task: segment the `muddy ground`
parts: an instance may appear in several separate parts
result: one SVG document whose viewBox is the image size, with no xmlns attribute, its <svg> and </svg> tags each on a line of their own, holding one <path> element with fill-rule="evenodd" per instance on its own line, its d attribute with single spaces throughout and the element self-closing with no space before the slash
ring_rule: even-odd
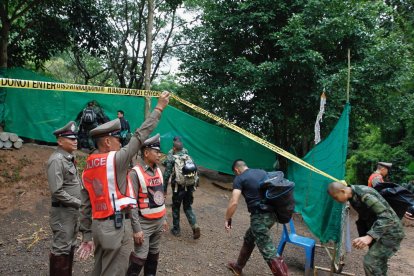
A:
<svg viewBox="0 0 414 276">
<path fill-rule="evenodd" d="M 25 144 L 21 150 L 0 150 L 0 275 L 48 275 L 48 257 L 51 240 L 51 233 L 48 223 L 50 200 L 45 171 L 45 164 L 54 147 Z M 233 231 L 228 235 L 224 230 L 224 215 L 231 192 L 218 186 L 229 188 L 231 179 L 211 171 L 204 171 L 199 188 L 195 193 L 195 202 L 193 206 L 202 230 L 200 240 L 192 240 L 192 232 L 182 211 L 182 237 L 176 238 L 168 232 L 163 238 L 158 275 L 232 275 L 224 266 L 227 261 L 237 258 L 245 230 L 249 227 L 249 217 L 244 201 L 241 201 L 233 221 Z M 414 275 L 414 227 L 407 222 L 405 227 L 406 237 L 403 241 L 399 252 L 389 262 L 389 275 Z M 303 249 L 287 244 L 283 255 L 292 275 L 303 275 L 305 256 Z M 244 275 L 271 275 L 268 267 L 256 248 L 244 270 Z M 365 250 L 353 250 L 345 259 L 345 272 L 363 275 L 362 260 Z M 75 261 L 73 275 L 89 275 L 92 269 L 92 259 L 83 262 Z M 315 254 L 315 265 L 329 268 L 330 260 L 324 249 L 317 248 Z M 295 222 L 298 234 L 311 237 L 311 235 L 298 215 Z M 282 230 L 281 225 L 276 225 L 272 230 L 275 242 L 279 242 Z M 355 214 L 351 213 L 351 238 L 356 238 L 356 230 L 354 226 Z M 171 199 L 169 195 L 167 202 L 169 223 L 171 223 Z M 319 271 L 317 275 L 329 275 Z"/>
</svg>

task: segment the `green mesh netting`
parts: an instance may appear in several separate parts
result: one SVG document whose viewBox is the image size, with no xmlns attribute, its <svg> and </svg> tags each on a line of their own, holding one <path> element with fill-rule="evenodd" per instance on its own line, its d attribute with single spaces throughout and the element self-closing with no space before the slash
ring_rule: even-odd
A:
<svg viewBox="0 0 414 276">
<path fill-rule="evenodd" d="M 6 100 L 6 113 L 5 117 L 6 131 L 14 132 L 20 136 L 48 142 L 55 142 L 56 138 L 52 134 L 54 130 L 62 126 L 67 122 L 76 118 L 90 100 L 96 100 L 110 119 L 116 119 L 117 111 L 121 109 L 125 112 L 125 117 L 129 122 L 132 130 L 140 126 L 143 121 L 144 98 L 139 97 L 120 95 L 112 95 L 26 89 L 8 88 Z M 161 133 L 162 151 L 167 152 L 172 146 L 172 138 L 178 135 L 182 137 L 184 145 L 189 151 L 197 164 L 207 168 L 226 173 L 231 173 L 231 166 L 234 159 L 242 158 L 246 160 L 250 166 L 270 170 L 275 160 L 275 153 L 243 136 L 233 131 L 204 122 L 169 105 L 162 115 L 161 121 L 153 134 Z M 54 80 L 20 68 L 8 69 L 8 78 L 45 81 L 50 82 Z M 153 108 L 157 100 L 153 99 Z"/>
<path fill-rule="evenodd" d="M 343 204 L 336 203 L 327 193 L 327 186 L 332 180 L 311 171 L 301 166 L 291 162 L 288 169 L 288 178 L 296 183 L 295 189 L 296 211 L 300 212 L 310 230 L 323 242 L 331 241 L 340 242 L 341 224 L 341 217 Z M 346 104 L 345 108 L 336 126 L 326 139 L 321 142 L 304 157 L 303 160 L 323 171 L 338 179 L 344 179 L 345 173 L 345 165 L 347 153 L 348 136 L 350 105 Z"/>
<path fill-rule="evenodd" d="M 74 120 L 90 100 L 96 100 L 110 119 L 116 118 L 117 110 L 122 109 L 133 130 L 143 122 L 144 99 L 139 97 L 119 95 L 112 95 L 9 88 L 7 92 L 5 103 L 5 113 L 6 131 L 14 132 L 20 136 L 48 142 L 55 142 L 52 132 L 70 120 Z M 183 137 L 184 145 L 189 151 L 196 163 L 207 168 L 226 173 L 232 173 L 230 168 L 233 161 L 238 158 L 244 159 L 250 167 L 271 170 L 275 159 L 275 153 L 245 137 L 233 131 L 204 122 L 169 105 L 162 114 L 162 118 L 154 134 L 160 132 L 162 141 L 162 151 L 166 152 L 172 147 L 172 138 L 177 135 Z M 332 201 L 326 192 L 326 185 L 331 181 L 292 162 L 289 167 L 288 177 L 296 183 L 295 196 L 297 203 L 297 211 L 301 212 L 310 230 L 323 242 L 330 240 L 338 241 L 340 236 L 341 214 L 341 205 Z M 347 144 L 348 122 L 350 107 L 347 105 L 337 125 L 328 138 L 323 141 L 307 154 L 304 160 L 318 168 L 340 179 L 344 178 Z M 31 80 L 50 81 L 54 80 L 20 68 L 15 68 L 7 70 L 7 77 L 11 78 Z"/>
</svg>

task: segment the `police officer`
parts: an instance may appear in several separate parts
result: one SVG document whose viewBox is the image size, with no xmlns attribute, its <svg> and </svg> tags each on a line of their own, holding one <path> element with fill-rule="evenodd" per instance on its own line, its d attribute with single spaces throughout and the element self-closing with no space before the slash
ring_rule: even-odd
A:
<svg viewBox="0 0 414 276">
<path fill-rule="evenodd" d="M 241 275 L 243 269 L 251 255 L 256 244 L 266 262 L 274 275 L 283 276 L 288 276 L 288 268 L 281 257 L 277 257 L 277 250 L 269 234 L 269 230 L 277 221 L 276 213 L 272 211 L 262 211 L 259 207 L 261 199 L 259 188 L 260 182 L 268 175 L 264 170 L 256 169 L 249 169 L 243 160 L 239 159 L 234 161 L 232 166 L 232 170 L 236 176 L 233 182 L 233 189 L 232 196 L 229 202 L 225 217 L 225 228 L 227 232 L 232 228 L 231 219 L 237 208 L 238 202 L 241 194 L 244 195 L 248 210 L 251 214 L 250 219 L 250 227 L 246 232 L 244 238 L 244 242 L 236 262 L 228 262 L 227 267 L 236 275 Z"/>
<path fill-rule="evenodd" d="M 127 276 L 138 275 L 144 266 L 144 275 L 151 276 L 156 274 L 160 249 L 161 235 L 168 227 L 166 217 L 166 210 L 164 202 L 163 181 L 161 170 L 157 166 L 160 160 L 160 137 L 158 133 L 157 135 L 146 140 L 141 147 L 141 159 L 137 165 L 132 169 L 129 175 L 129 179 L 133 188 L 138 197 L 138 208 L 134 209 L 138 211 L 141 229 L 136 233 L 134 233 L 134 252 L 130 253 L 129 266 Z"/>
<path fill-rule="evenodd" d="M 193 239 L 199 239 L 201 234 L 199 225 L 198 226 L 196 217 L 192 209 L 192 205 L 194 200 L 193 193 L 195 190 L 195 186 L 198 185 L 198 174 L 195 180 L 195 185 L 191 186 L 187 186 L 179 185 L 176 180 L 173 172 L 175 164 L 175 159 L 180 157 L 178 156 L 188 155 L 188 151 L 183 146 L 182 140 L 179 136 L 175 136 L 173 140 L 173 148 L 169 152 L 165 161 L 164 162 L 165 167 L 164 178 L 164 191 L 167 195 L 168 185 L 171 176 L 171 184 L 173 192 L 172 195 L 172 205 L 173 227 L 170 232 L 175 236 L 180 236 L 180 212 L 181 204 L 183 204 L 183 209 L 188 221 L 192 228 L 193 234 Z"/>
<path fill-rule="evenodd" d="M 50 157 L 47 163 L 47 174 L 49 186 L 51 194 L 50 224 L 53 233 L 52 244 L 50 256 L 50 275 L 60 275 L 58 276 L 72 275 L 72 266 L 74 253 L 79 225 L 79 209 L 81 205 L 80 195 L 81 187 L 81 183 L 75 163 L 75 159 L 73 153 L 77 148 L 77 135 L 75 122 L 71 121 L 63 127 L 56 130 L 52 133 L 57 137 L 58 146 L 56 150 Z"/>
<path fill-rule="evenodd" d="M 90 155 L 87 160 L 86 168 L 83 174 L 83 182 L 84 188 L 81 192 L 82 200 L 80 230 L 83 234 L 83 240 L 79 249 L 80 259 L 88 258 L 95 245 L 95 263 L 93 275 L 125 275 L 128 267 L 128 257 L 132 249 L 132 231 L 138 232 L 139 219 L 136 212 L 130 212 L 130 208 L 136 206 L 136 197 L 132 189 L 127 182 L 127 174 L 130 162 L 138 152 L 141 146 L 158 123 L 162 111 L 169 104 L 169 92 L 163 92 L 159 98 L 158 103 L 153 112 L 135 132 L 128 145 L 122 148 L 120 142 L 120 132 L 121 126 L 119 118 L 101 125 L 90 131 L 90 135 L 95 139 L 97 146 L 97 152 Z"/>
<path fill-rule="evenodd" d="M 385 182 L 384 181 L 388 175 L 389 171 L 391 168 L 392 167 L 392 163 L 382 162 L 378 162 L 377 165 L 376 171 L 371 174 L 368 180 L 368 186 L 370 187 L 374 187 L 379 183 Z"/>
<path fill-rule="evenodd" d="M 369 247 L 368 253 L 364 257 L 364 265 L 365 275 L 387 275 L 387 263 L 389 258 L 396 253 L 404 236 L 402 224 L 399 218 L 387 202 L 375 189 L 362 185 L 358 185 L 344 186 L 342 183 L 334 182 L 328 186 L 328 192 L 333 199 L 342 203 L 349 201 L 352 206 L 357 212 L 359 216 L 357 223 L 359 235 L 360 237 L 352 241 L 353 246 L 358 249 Z"/>
</svg>

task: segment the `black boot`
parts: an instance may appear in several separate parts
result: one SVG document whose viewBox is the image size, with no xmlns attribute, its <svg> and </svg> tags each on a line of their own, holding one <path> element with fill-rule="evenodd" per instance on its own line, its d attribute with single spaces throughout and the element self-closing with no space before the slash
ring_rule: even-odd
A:
<svg viewBox="0 0 414 276">
<path fill-rule="evenodd" d="M 75 249 L 74 245 L 71 249 L 69 261 L 69 267 L 70 265 L 69 272 L 70 270 L 70 275 L 72 275 L 73 262 L 74 258 Z"/>
<path fill-rule="evenodd" d="M 146 260 L 144 268 L 144 276 L 154 276 L 156 275 L 158 262 L 159 257 L 159 253 L 153 254 L 149 253 Z"/>
<path fill-rule="evenodd" d="M 60 255 L 58 256 L 51 253 L 50 254 L 50 276 L 70 276 L 72 275 L 70 263 L 70 255 Z"/>
<path fill-rule="evenodd" d="M 146 261 L 143 259 L 138 258 L 132 251 L 129 258 L 129 264 L 128 269 L 126 273 L 126 276 L 138 276 L 140 273 Z"/>
<path fill-rule="evenodd" d="M 240 251 L 239 256 L 236 262 L 230 262 L 227 264 L 227 268 L 228 268 L 232 271 L 234 275 L 241 275 L 243 269 L 251 255 L 252 252 L 255 246 L 255 244 L 250 244 L 245 241 L 244 241 L 243 245 Z"/>
<path fill-rule="evenodd" d="M 288 268 L 286 264 L 281 256 L 279 256 L 267 262 L 274 276 L 288 276 Z"/>
</svg>

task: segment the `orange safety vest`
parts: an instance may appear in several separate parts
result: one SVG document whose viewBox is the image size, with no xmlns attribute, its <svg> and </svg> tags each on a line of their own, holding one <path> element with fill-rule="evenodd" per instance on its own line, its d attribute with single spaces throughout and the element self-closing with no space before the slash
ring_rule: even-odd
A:
<svg viewBox="0 0 414 276">
<path fill-rule="evenodd" d="M 140 214 L 144 217 L 148 219 L 158 219 L 164 216 L 166 212 L 164 201 L 163 176 L 160 169 L 158 167 L 155 171 L 155 175 L 153 176 L 146 174 L 142 166 L 138 165 L 133 168 L 137 174 L 139 183 L 138 204 Z"/>
<path fill-rule="evenodd" d="M 373 179 L 379 176 L 381 177 L 381 181 L 379 182 L 383 182 L 383 179 L 381 174 L 373 172 L 375 173 L 371 174 L 368 180 L 368 185 L 369 187 L 373 187 L 372 180 L 373 182 Z"/>
<path fill-rule="evenodd" d="M 133 207 L 137 205 L 135 193 L 127 181 L 126 191 L 125 195 L 121 193 L 118 187 L 116 179 L 115 160 L 115 150 L 108 153 L 98 154 L 91 154 L 86 161 L 86 167 L 83 173 L 82 178 L 84 187 L 88 191 L 92 208 L 92 217 L 95 219 L 99 219 L 106 218 L 112 215 L 117 211 L 130 207 Z"/>
</svg>

